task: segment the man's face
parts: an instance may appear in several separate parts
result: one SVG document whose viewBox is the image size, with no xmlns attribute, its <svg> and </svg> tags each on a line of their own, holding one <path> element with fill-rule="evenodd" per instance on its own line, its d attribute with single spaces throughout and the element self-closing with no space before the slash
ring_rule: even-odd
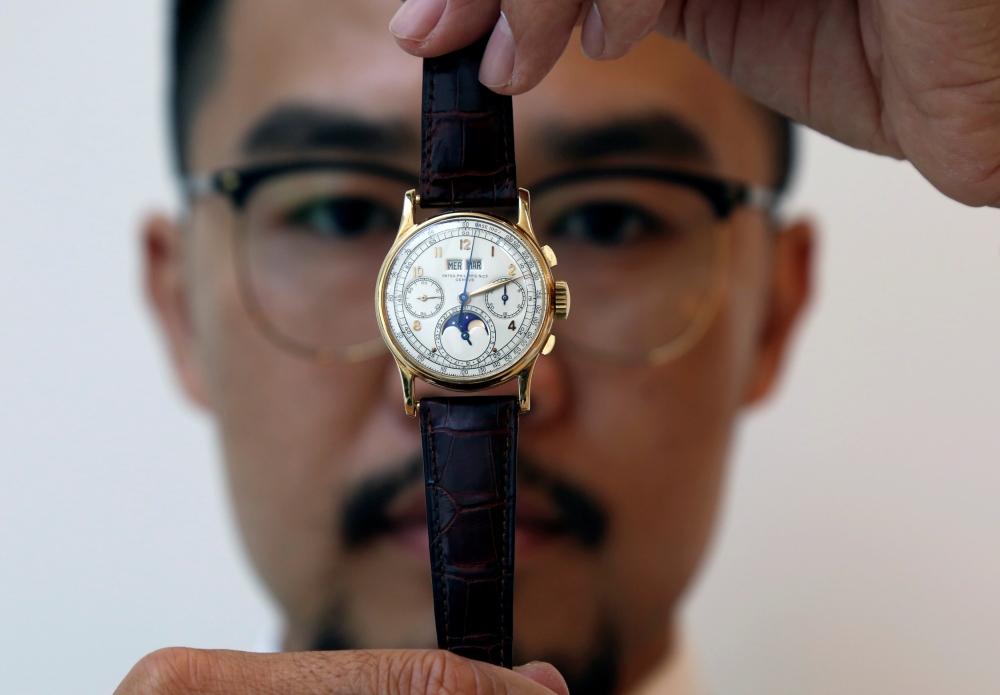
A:
<svg viewBox="0 0 1000 695">
<path fill-rule="evenodd" d="M 664 652 L 673 610 L 702 557 L 712 528 L 734 422 L 741 408 L 767 392 L 808 283 L 808 231 L 795 227 L 777 242 L 765 214 L 743 208 L 727 221 L 731 252 L 722 301 L 706 334 L 690 351 L 662 366 L 608 363 L 567 348 L 539 360 L 534 379 L 532 412 L 521 419 L 514 660 L 546 659 L 589 681 L 631 682 Z M 287 352 L 266 337 L 250 319 L 241 299 L 232 241 L 236 215 L 228 200 L 220 196 L 199 199 L 177 227 L 157 218 L 146 229 L 150 287 L 188 392 L 213 413 L 219 427 L 239 522 L 253 561 L 287 616 L 287 648 L 428 647 L 435 645 L 417 423 L 405 415 L 397 370 L 388 354 L 356 363 L 318 363 Z M 219 73 L 196 114 L 189 151 L 193 173 L 296 156 L 367 157 L 415 172 L 419 159 L 421 62 L 400 51 L 385 28 L 398 2 L 305 0 L 230 1 L 225 22 L 225 50 Z M 599 145 L 587 156 L 627 164 L 668 166 L 766 186 L 773 177 L 773 146 L 764 114 L 680 44 L 653 37 L 622 61 L 595 64 L 571 49 L 539 88 L 514 101 L 519 181 L 524 186 L 579 163 L 553 147 L 554 134 L 574 133 Z M 347 121 L 404 128 L 395 146 L 376 152 L 352 151 L 337 130 Z M 661 127 L 669 137 L 678 123 L 699 141 L 700 148 L 628 147 Z M 360 294 L 373 312 L 374 275 Z M 417 396 L 435 391 L 420 384 Z"/>
</svg>

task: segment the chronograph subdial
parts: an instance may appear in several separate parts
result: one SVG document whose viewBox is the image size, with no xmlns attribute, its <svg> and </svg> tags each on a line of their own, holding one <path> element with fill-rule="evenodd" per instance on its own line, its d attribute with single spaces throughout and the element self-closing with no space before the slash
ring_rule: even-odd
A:
<svg viewBox="0 0 1000 695">
<path fill-rule="evenodd" d="M 496 287 L 485 294 L 485 304 L 489 311 L 498 318 L 511 318 L 521 313 L 525 306 L 525 290 L 519 281 L 513 280 L 503 284 L 497 283 Z"/>
<path fill-rule="evenodd" d="M 444 293 L 440 284 L 429 278 L 418 278 L 409 283 L 404 292 L 404 301 L 406 309 L 413 316 L 419 318 L 429 318 L 440 312 L 444 303 Z"/>
</svg>

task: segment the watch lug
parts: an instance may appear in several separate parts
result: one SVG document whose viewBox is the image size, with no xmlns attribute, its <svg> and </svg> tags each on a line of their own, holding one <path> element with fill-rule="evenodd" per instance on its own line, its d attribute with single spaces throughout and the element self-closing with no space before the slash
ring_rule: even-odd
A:
<svg viewBox="0 0 1000 695">
<path fill-rule="evenodd" d="M 531 383 L 535 364 L 534 361 L 531 365 L 518 374 L 518 393 L 520 409 L 522 413 L 530 411 L 531 404 L 530 397 Z"/>
<path fill-rule="evenodd" d="M 397 364 L 399 370 L 402 386 L 404 401 L 404 409 L 407 415 L 411 417 L 416 417 L 417 413 L 417 405 L 415 401 L 415 376 Z"/>
<path fill-rule="evenodd" d="M 405 194 L 400 224 L 397 235 L 397 238 L 414 226 L 414 209 L 418 202 L 418 197 L 415 190 L 411 189 Z"/>
<path fill-rule="evenodd" d="M 545 345 L 542 350 L 541 355 L 544 356 L 548 356 L 553 351 L 556 344 L 556 337 L 554 334 L 550 334 L 548 339 Z"/>
<path fill-rule="evenodd" d="M 517 226 L 526 232 L 537 244 L 537 240 L 534 234 L 530 219 L 530 193 L 524 188 L 519 189 L 518 208 L 518 219 Z"/>
</svg>

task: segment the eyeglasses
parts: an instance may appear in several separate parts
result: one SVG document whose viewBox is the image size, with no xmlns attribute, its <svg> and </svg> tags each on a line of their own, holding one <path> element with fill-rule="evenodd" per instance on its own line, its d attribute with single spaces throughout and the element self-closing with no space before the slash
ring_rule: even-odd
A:
<svg viewBox="0 0 1000 695">
<path fill-rule="evenodd" d="M 712 322 L 724 292 L 729 258 L 729 217 L 740 206 L 770 210 L 776 197 L 771 190 L 670 169 L 633 167 L 576 169 L 539 182 L 532 187 L 531 217 L 540 244 L 551 244 L 560 259 L 557 274 L 573 287 L 573 318 L 559 326 L 559 341 L 609 361 L 661 364 L 682 354 L 699 340 Z M 249 315 L 273 342 L 311 360 L 355 362 L 371 358 L 385 351 L 373 308 L 374 280 L 395 237 L 405 193 L 416 186 L 416 177 L 410 172 L 370 162 L 299 160 L 218 172 L 189 178 L 184 185 L 191 199 L 217 192 L 228 197 L 235 209 L 234 244 L 241 292 Z"/>
</svg>

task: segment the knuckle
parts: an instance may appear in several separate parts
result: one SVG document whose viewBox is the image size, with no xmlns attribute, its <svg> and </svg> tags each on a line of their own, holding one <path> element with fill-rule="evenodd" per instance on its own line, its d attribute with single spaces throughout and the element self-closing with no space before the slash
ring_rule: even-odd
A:
<svg viewBox="0 0 1000 695">
<path fill-rule="evenodd" d="M 385 688 L 384 692 L 394 695 L 507 695 L 507 690 L 502 679 L 497 679 L 493 674 L 472 661 L 443 650 L 400 652 L 387 656 L 389 661 L 380 665 L 381 683 Z"/>
<path fill-rule="evenodd" d="M 151 653 L 139 661 L 116 692 L 116 695 L 191 695 L 197 692 L 204 692 L 204 687 L 218 671 L 218 659 L 210 652 L 181 648 L 168 648 Z"/>
<path fill-rule="evenodd" d="M 617 0 L 613 2 L 601 3 L 602 18 L 604 22 L 607 39 L 611 45 L 608 52 L 623 53 L 628 51 L 655 29 L 662 13 L 663 5 L 662 0 Z"/>
</svg>

